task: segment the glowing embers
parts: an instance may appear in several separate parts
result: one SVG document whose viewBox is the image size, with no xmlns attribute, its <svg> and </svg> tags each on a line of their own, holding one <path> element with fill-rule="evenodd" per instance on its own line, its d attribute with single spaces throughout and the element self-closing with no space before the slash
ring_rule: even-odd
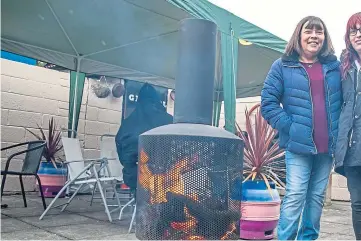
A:
<svg viewBox="0 0 361 241">
<path fill-rule="evenodd" d="M 152 172 L 148 165 L 151 161 L 149 157 L 144 150 L 141 150 L 139 161 L 139 187 L 145 191 L 142 195 L 141 204 L 138 210 L 142 216 L 137 224 L 139 228 L 137 232 L 142 233 L 143 239 L 196 240 L 207 240 L 214 239 L 218 240 L 237 239 L 237 224 L 240 218 L 239 211 L 239 204 L 232 205 L 232 200 L 229 200 L 229 193 L 226 191 L 220 192 L 223 187 L 227 189 L 227 185 L 219 185 L 225 178 L 215 178 L 215 174 L 226 176 L 227 170 L 223 172 L 218 170 L 215 173 L 211 168 L 200 165 L 200 159 L 195 155 L 191 155 L 176 162 L 172 165 L 163 173 L 156 173 Z M 190 187 L 193 185 L 201 186 L 201 190 Z M 143 190 L 138 190 L 139 195 Z M 233 211 L 232 206 L 237 207 Z"/>
</svg>

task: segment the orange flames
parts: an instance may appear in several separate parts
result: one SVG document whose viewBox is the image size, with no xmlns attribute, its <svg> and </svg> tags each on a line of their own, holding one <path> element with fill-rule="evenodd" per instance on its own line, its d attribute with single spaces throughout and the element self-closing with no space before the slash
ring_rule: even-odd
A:
<svg viewBox="0 0 361 241">
<path fill-rule="evenodd" d="M 185 184 L 182 175 L 185 171 L 190 171 L 196 159 L 191 161 L 183 160 L 178 161 L 167 173 L 157 174 L 153 174 L 147 165 L 149 158 L 147 154 L 141 149 L 139 164 L 139 184 L 144 188 L 150 192 L 150 204 L 156 204 L 165 203 L 168 201 L 166 195 L 168 192 L 181 195 L 186 196 L 197 202 L 199 201 L 197 194 L 193 193 L 186 195 L 185 192 Z M 197 235 L 193 233 L 199 223 L 196 218 L 190 214 L 188 208 L 184 206 L 184 210 L 186 221 L 182 222 L 171 222 L 170 226 L 172 229 L 183 232 L 185 240 L 206 240 L 205 236 Z M 235 223 L 230 225 L 229 230 L 221 237 L 221 241 L 227 239 L 236 229 Z M 166 236 L 168 236 L 170 232 L 166 231 Z"/>
<path fill-rule="evenodd" d="M 184 239 L 187 240 L 206 240 L 205 237 L 197 235 L 191 235 L 189 236 L 188 236 Z"/>
<path fill-rule="evenodd" d="M 168 173 L 160 174 L 153 174 L 147 165 L 149 158 L 143 149 L 140 153 L 139 178 L 139 182 L 141 186 L 150 192 L 150 204 L 156 204 L 163 203 L 167 202 L 166 194 L 169 192 L 176 194 L 185 195 L 185 187 L 184 181 L 182 177 L 182 173 L 191 169 L 192 163 L 185 160 L 180 160 L 170 169 Z M 187 240 L 204 240 L 203 236 L 190 235 L 191 231 L 195 229 L 198 223 L 195 217 L 190 214 L 188 208 L 184 206 L 184 211 L 186 218 L 186 222 L 171 222 L 171 227 L 176 230 L 181 231 L 188 235 Z M 198 196 L 194 193 L 186 196 L 191 197 L 194 201 L 198 201 Z"/>
<path fill-rule="evenodd" d="M 142 187 L 146 189 L 150 192 L 150 204 L 156 204 L 163 203 L 167 202 L 166 195 L 169 192 L 176 194 L 185 195 L 184 192 L 185 188 L 184 185 L 184 181 L 182 177 L 182 173 L 191 169 L 191 163 L 186 160 L 180 160 L 172 167 L 168 173 L 160 174 L 153 174 L 146 164 L 150 160 L 146 153 L 142 150 L 140 154 L 139 177 L 139 182 Z M 191 195 L 191 198 L 196 201 L 197 199 L 196 195 Z"/>
</svg>

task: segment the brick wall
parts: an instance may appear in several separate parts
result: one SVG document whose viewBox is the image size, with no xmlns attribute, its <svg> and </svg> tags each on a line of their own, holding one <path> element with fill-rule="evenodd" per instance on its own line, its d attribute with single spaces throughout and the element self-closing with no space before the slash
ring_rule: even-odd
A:
<svg viewBox="0 0 361 241">
<path fill-rule="evenodd" d="M 350 196 L 349 192 L 347 188 L 347 182 L 346 178 L 338 174 L 334 173 L 332 175 L 332 184 L 331 196 L 332 200 L 346 201 L 350 201 Z"/>
<path fill-rule="evenodd" d="M 1 59 L 1 141 L 2 147 L 26 141 L 33 140 L 32 135 L 23 128 L 26 127 L 35 132 L 37 125 L 45 126 L 48 120 L 52 116 L 56 116 L 59 125 L 66 125 L 68 91 L 69 89 L 69 78 L 67 73 L 63 73 Z M 18 178 L 9 176 L 4 190 L 19 191 L 20 187 Z M 35 180 L 31 177 L 26 177 L 25 182 L 24 181 L 26 190 L 33 190 L 35 187 Z M 12 161 L 10 167 L 15 170 L 20 170 L 23 161 L 19 158 Z M 11 152 L 7 151 L 1 155 L 1 165 L 3 170 L 6 159 Z"/>
<path fill-rule="evenodd" d="M 260 102 L 260 97 L 251 97 L 249 98 L 245 98 L 237 99 L 236 108 L 236 121 L 241 128 L 242 129 L 244 130 L 245 128 L 245 109 L 247 108 L 248 110 L 256 104 Z M 224 111 L 224 107 L 222 103 L 221 112 L 219 127 L 223 128 L 224 124 L 225 126 Z"/>
<path fill-rule="evenodd" d="M 3 147 L 5 146 L 35 139 L 32 135 L 23 128 L 26 127 L 33 131 L 37 132 L 36 128 L 38 124 L 46 129 L 47 127 L 49 118 L 54 117 L 59 127 L 67 129 L 68 111 L 69 85 L 69 73 L 56 71 L 2 59 L 1 60 L 1 143 Z M 81 109 L 78 131 L 84 153 L 84 158 L 95 157 L 99 156 L 100 135 L 105 134 L 116 134 L 120 124 L 121 118 L 122 98 L 117 99 L 112 97 L 108 97 L 104 99 L 100 99 L 95 96 L 91 90 L 90 85 L 95 81 L 90 79 L 86 79 L 85 84 Z M 20 187 L 18 178 L 9 176 L 4 190 L 11 191 L 19 191 Z M 29 176 L 25 182 L 25 187 L 27 191 L 31 191 L 35 189 L 35 180 Z M 22 163 L 22 159 L 17 159 L 12 162 L 10 167 L 15 170 L 19 170 Z M 1 153 L 1 166 L 3 168 L 9 152 Z"/>
</svg>

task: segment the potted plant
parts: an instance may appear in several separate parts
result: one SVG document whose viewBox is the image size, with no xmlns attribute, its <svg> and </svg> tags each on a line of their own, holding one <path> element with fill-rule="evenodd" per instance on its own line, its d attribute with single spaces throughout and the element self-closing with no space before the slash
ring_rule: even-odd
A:
<svg viewBox="0 0 361 241">
<path fill-rule="evenodd" d="M 57 194 L 65 184 L 67 177 L 67 170 L 65 166 L 61 161 L 57 154 L 63 149 L 61 142 L 61 131 L 57 129 L 57 127 L 53 117 L 48 121 L 48 132 L 38 125 L 38 129 L 41 135 L 36 134 L 30 130 L 26 128 L 36 139 L 46 141 L 46 145 L 43 154 L 43 158 L 40 164 L 39 168 L 38 173 L 42 186 L 43 192 L 45 197 L 55 197 Z M 64 197 L 64 195 L 61 196 Z"/>
<path fill-rule="evenodd" d="M 261 115 L 260 104 L 257 104 L 249 110 L 245 110 L 246 124 L 245 130 L 242 130 L 238 124 L 236 124 L 237 134 L 244 142 L 245 146 L 244 155 L 244 171 L 243 169 L 244 180 L 242 183 L 242 189 L 241 210 L 242 216 L 240 222 L 240 237 L 243 239 L 272 239 L 274 235 L 274 230 L 277 225 L 279 217 L 281 200 L 276 187 L 286 187 L 282 180 L 285 176 L 284 157 L 284 151 L 279 147 L 278 142 L 275 138 L 277 133 L 267 122 Z"/>
</svg>

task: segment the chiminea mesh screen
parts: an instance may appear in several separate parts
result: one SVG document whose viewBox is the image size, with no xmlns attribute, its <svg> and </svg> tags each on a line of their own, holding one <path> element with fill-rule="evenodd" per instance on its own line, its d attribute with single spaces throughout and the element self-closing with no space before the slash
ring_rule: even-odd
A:
<svg viewBox="0 0 361 241">
<path fill-rule="evenodd" d="M 237 139 L 208 136 L 178 135 L 166 135 L 141 135 L 139 142 L 138 180 L 137 199 L 136 234 L 137 239 L 146 240 L 185 239 L 189 240 L 208 239 L 224 240 L 229 239 L 238 239 L 238 224 L 240 217 L 240 201 L 232 199 L 232 191 L 236 182 L 241 179 L 243 151 L 243 142 Z M 223 130 L 211 127 L 222 132 Z"/>
</svg>

